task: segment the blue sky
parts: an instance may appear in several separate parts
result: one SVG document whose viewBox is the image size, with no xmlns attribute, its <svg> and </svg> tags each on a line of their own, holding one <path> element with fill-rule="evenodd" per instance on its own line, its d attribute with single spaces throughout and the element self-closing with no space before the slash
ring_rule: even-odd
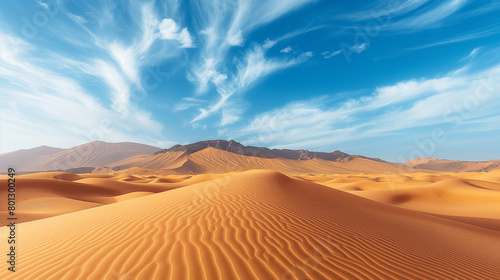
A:
<svg viewBox="0 0 500 280">
<path fill-rule="evenodd" d="M 451 0 L 442 1 L 414 0 L 382 1 L 316 1 L 300 0 L 276 1 L 101 1 L 39 0 L 35 1 L 1 1 L 0 6 L 0 96 L 2 100 L 0 153 L 44 145 L 66 148 L 95 140 L 114 142 L 131 141 L 164 147 L 210 139 L 233 139 L 248 145 L 328 151 L 337 150 L 395 161 L 404 161 L 419 157 L 477 160 L 500 158 L 500 20 L 500 3 L 495 1 Z"/>
</svg>

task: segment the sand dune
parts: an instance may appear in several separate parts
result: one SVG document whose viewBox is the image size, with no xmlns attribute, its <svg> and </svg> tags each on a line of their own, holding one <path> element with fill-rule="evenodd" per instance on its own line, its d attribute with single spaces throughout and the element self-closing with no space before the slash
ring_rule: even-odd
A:
<svg viewBox="0 0 500 280">
<path fill-rule="evenodd" d="M 298 179 L 316 182 L 320 184 L 348 192 L 369 199 L 403 208 L 434 214 L 438 216 L 496 230 L 500 229 L 500 170 L 486 173 L 439 173 L 433 174 L 419 173 L 399 175 L 373 175 L 369 174 L 317 176 L 309 175 L 296 176 Z"/>
<path fill-rule="evenodd" d="M 101 178 L 97 175 L 89 176 L 85 178 L 81 176 L 69 173 L 53 172 L 41 173 L 21 175 L 16 178 L 18 191 L 17 194 L 19 222 L 29 221 L 63 214 L 124 200 L 126 197 L 133 198 L 133 196 L 122 196 L 134 192 L 142 192 L 155 193 L 167 190 L 172 188 L 166 186 L 152 185 L 136 183 L 129 183 L 109 180 L 111 178 Z M 5 217 L 7 212 L 7 204 L 0 204 L 0 214 Z M 0 197 L 6 197 L 7 190 L 4 187 L 0 192 Z M 1 219 L 0 224 L 5 225 L 7 219 Z M 7 185 L 6 178 L 3 178 L 0 182 Z"/>
<path fill-rule="evenodd" d="M 419 158 L 403 163 L 407 166 L 420 169 L 437 171 L 446 172 L 485 172 L 500 169 L 500 162 L 496 160 L 484 161 L 468 161 L 448 160 L 428 158 Z"/>
<path fill-rule="evenodd" d="M 69 186 L 79 184 L 86 186 L 100 197 L 117 194 L 117 190 L 136 182 L 138 186 L 191 183 L 182 187 L 159 193 L 143 196 L 141 192 L 134 198 L 110 204 L 20 224 L 19 229 L 19 270 L 14 274 L 5 270 L 0 271 L 0 279 L 497 279 L 499 268 L 500 232 L 367 199 L 329 187 L 306 181 L 317 181 L 326 184 L 353 184 L 363 176 L 368 187 L 357 186 L 365 191 L 376 191 L 385 187 L 377 184 L 391 184 L 402 189 L 401 182 L 420 181 L 408 175 L 330 175 L 320 176 L 306 175 L 293 179 L 273 171 L 247 171 L 222 175 L 179 176 L 160 180 L 158 176 L 135 176 L 123 175 L 94 178 L 88 174 L 77 180 L 58 180 Z M 462 178 L 459 192 L 486 185 Z M 423 182 L 438 190 L 446 189 L 445 183 L 452 183 L 445 173 L 442 180 L 433 183 Z M 487 182 L 494 183 L 500 176 L 496 174 L 478 174 L 482 179 L 493 178 Z M 0 236 L 7 236 L 7 227 L 1 227 Z M 478 192 L 472 200 L 485 199 Z M 5 246 L 0 246 L 0 254 L 6 255 Z M 494 191 L 497 185 L 490 185 L 486 191 Z M 57 187 L 46 187 L 60 191 Z"/>
<path fill-rule="evenodd" d="M 21 175 L 16 177 L 18 190 L 17 194 L 19 222 L 25 222 L 59 215 L 130 199 L 142 196 L 165 191 L 193 184 L 222 178 L 232 174 L 205 174 L 193 176 L 174 175 L 166 176 L 141 176 L 123 175 L 75 174 L 60 172 L 46 172 Z M 3 202 L 0 206 L 0 216 L 7 217 L 7 204 Z M 7 186 L 7 176 L 0 176 L 0 183 Z M 7 198 L 7 191 L 4 187 L 0 192 L 0 197 Z M 0 222 L 1 226 L 6 225 L 7 221 L 4 217 Z"/>
</svg>

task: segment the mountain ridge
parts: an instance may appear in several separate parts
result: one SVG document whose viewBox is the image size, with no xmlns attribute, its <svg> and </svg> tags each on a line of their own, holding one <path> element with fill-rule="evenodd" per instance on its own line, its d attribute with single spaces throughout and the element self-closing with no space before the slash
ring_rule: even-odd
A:
<svg viewBox="0 0 500 280">
<path fill-rule="evenodd" d="M 234 140 L 224 140 L 219 139 L 215 140 L 210 140 L 200 141 L 185 145 L 178 144 L 166 149 L 162 149 L 153 155 L 169 152 L 176 152 L 180 151 L 185 152 L 188 154 L 192 154 L 207 148 L 210 147 L 241 155 L 265 158 L 281 158 L 297 160 L 309 160 L 314 158 L 318 158 L 331 161 L 336 161 L 344 159 L 348 159 L 354 157 L 360 157 L 386 162 L 377 158 L 370 158 L 358 155 L 352 155 L 336 150 L 332 152 L 325 152 L 311 151 L 304 149 L 295 150 L 291 149 L 270 149 L 266 147 L 246 146 Z"/>
</svg>

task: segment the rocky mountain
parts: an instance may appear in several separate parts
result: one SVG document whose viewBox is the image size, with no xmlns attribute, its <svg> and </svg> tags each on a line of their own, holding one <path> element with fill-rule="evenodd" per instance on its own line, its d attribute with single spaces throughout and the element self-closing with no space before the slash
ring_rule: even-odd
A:
<svg viewBox="0 0 500 280">
<path fill-rule="evenodd" d="M 221 150 L 241 155 L 265 158 L 281 158 L 297 160 L 308 160 L 316 158 L 332 161 L 335 161 L 351 157 L 352 156 L 337 150 L 329 153 L 327 152 L 316 152 L 300 149 L 302 150 L 280 149 L 270 149 L 265 147 L 245 146 L 233 140 L 228 141 L 226 140 L 210 140 L 206 141 L 202 141 L 186 145 L 176 145 L 170 148 L 161 150 L 155 153 L 154 155 L 169 152 L 184 152 L 188 154 L 196 153 L 197 152 L 210 147 Z"/>
</svg>

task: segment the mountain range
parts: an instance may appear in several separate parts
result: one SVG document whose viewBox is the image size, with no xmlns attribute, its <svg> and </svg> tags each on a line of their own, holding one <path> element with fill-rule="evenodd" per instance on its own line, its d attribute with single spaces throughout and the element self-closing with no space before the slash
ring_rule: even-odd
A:
<svg viewBox="0 0 500 280">
<path fill-rule="evenodd" d="M 391 163 L 380 159 L 348 154 L 337 150 L 332 152 L 320 152 L 304 150 L 278 149 L 271 149 L 264 147 L 246 146 L 233 140 L 208 140 L 185 145 L 176 145 L 167 149 L 136 143 L 125 142 L 119 143 L 108 143 L 100 141 L 95 141 L 67 149 L 62 149 L 43 146 L 31 149 L 16 151 L 0 155 L 0 167 L 3 171 L 12 166 L 19 171 L 29 172 L 40 171 L 66 171 L 76 173 L 106 173 L 149 174 L 159 173 L 166 174 L 185 174 L 222 173 L 255 169 L 262 169 L 273 170 L 289 174 L 297 174 L 310 173 L 318 174 L 345 173 L 409 173 L 425 171 L 453 172 L 486 171 L 500 169 L 500 160 L 482 161 L 465 161 L 445 160 L 428 158 L 416 159 L 403 163 Z"/>
</svg>

